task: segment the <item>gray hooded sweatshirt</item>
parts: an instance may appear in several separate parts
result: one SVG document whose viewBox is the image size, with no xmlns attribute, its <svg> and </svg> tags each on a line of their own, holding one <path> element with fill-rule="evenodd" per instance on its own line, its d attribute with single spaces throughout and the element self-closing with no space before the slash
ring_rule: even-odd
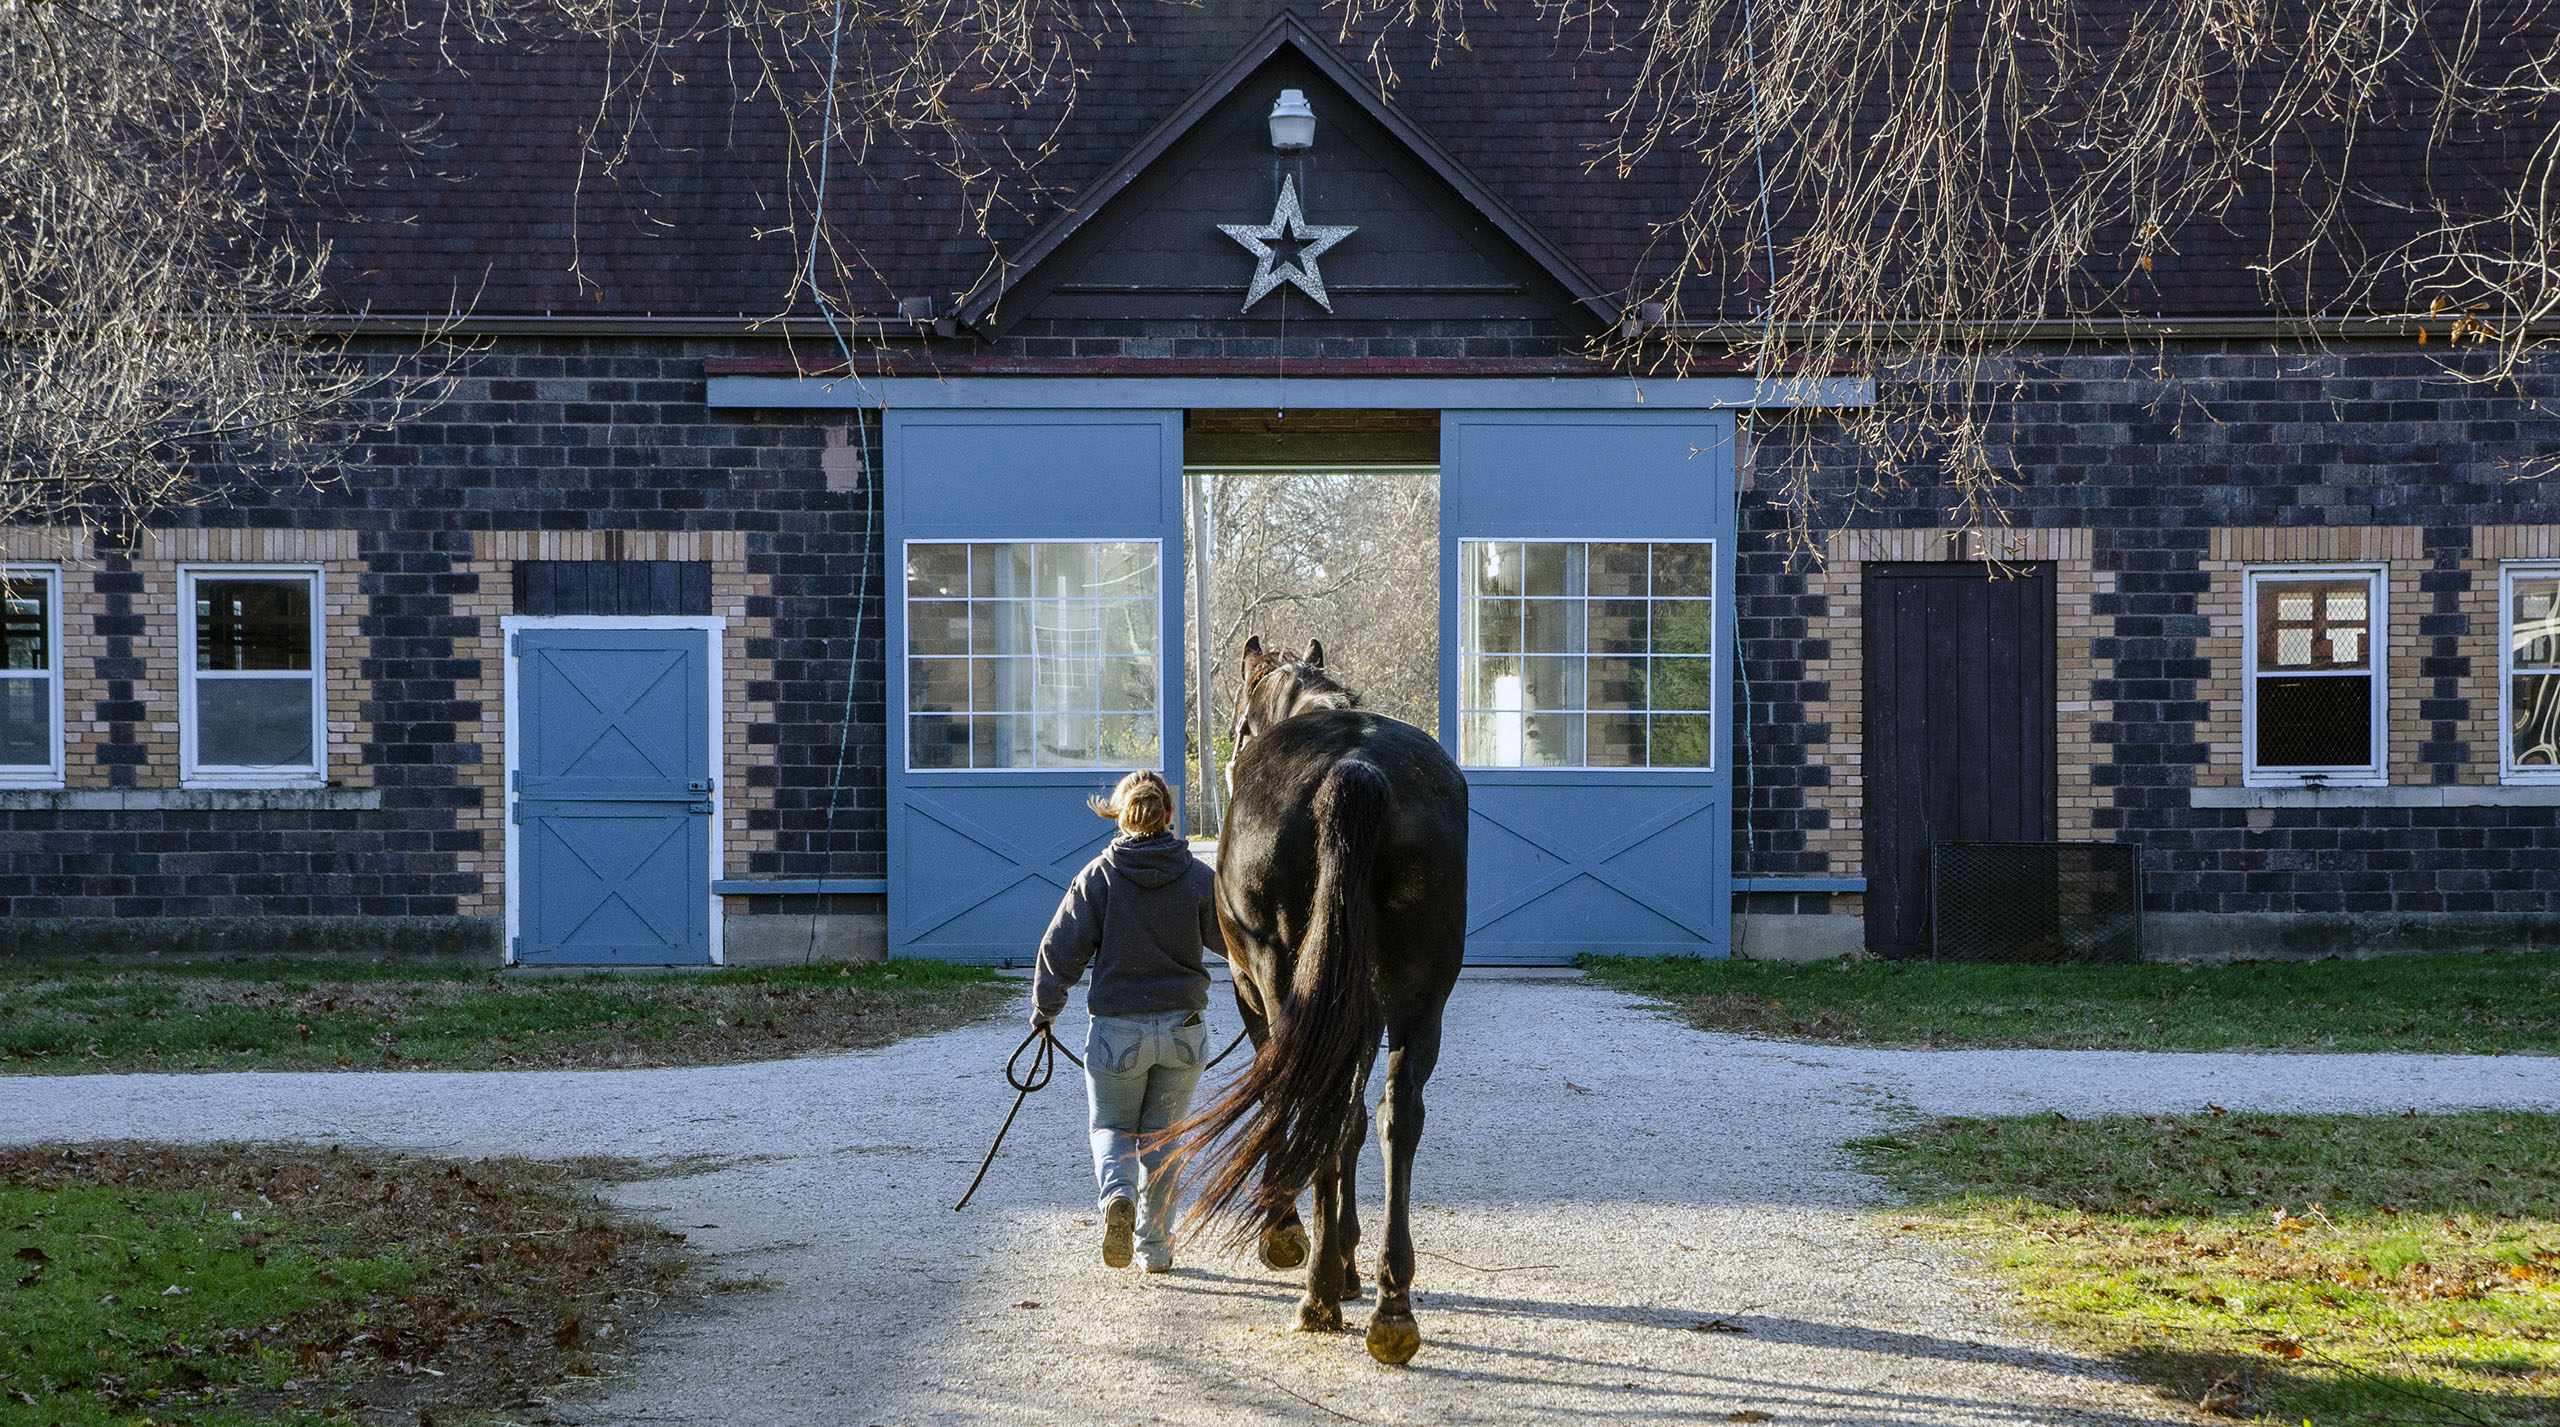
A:
<svg viewBox="0 0 2560 1427">
<path fill-rule="evenodd" d="M 1202 961 L 1203 948 L 1225 949 L 1214 906 L 1212 869 L 1194 858 L 1182 839 L 1168 832 L 1143 839 L 1118 838 L 1078 874 L 1043 937 L 1038 957 L 1035 1006 L 1052 1017 L 1064 1008 L 1070 990 L 1090 964 L 1094 973 L 1087 1009 L 1100 1016 L 1137 1016 L 1207 1007 L 1209 979 Z"/>
</svg>

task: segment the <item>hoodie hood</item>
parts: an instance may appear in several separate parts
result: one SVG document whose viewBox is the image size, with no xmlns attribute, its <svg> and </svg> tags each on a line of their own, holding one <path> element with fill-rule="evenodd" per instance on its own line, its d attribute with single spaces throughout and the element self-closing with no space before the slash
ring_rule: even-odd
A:
<svg viewBox="0 0 2560 1427">
<path fill-rule="evenodd" d="M 1143 839 L 1117 838 L 1110 846 L 1108 856 L 1114 868 L 1141 888 L 1156 888 L 1172 883 L 1185 875 L 1194 863 L 1188 845 L 1183 839 L 1167 831 Z"/>
</svg>

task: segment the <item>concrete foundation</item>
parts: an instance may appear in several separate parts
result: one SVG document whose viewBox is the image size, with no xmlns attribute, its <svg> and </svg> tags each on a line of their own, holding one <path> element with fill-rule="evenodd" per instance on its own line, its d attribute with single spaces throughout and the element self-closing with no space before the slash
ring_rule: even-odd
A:
<svg viewBox="0 0 2560 1427">
<path fill-rule="evenodd" d="M 1863 917 L 1854 915 L 1736 915 L 1731 926 L 1735 957 L 1748 960 L 1793 961 L 1823 960 L 1863 954 L 1865 945 Z"/>
<path fill-rule="evenodd" d="M 2328 957 L 2358 958 L 2438 953 L 2560 949 L 2560 916 L 2543 914 L 2461 913 L 2152 913 L 2144 918 L 2144 955 L 2150 961 L 2312 960 Z"/>
<path fill-rule="evenodd" d="M 729 966 L 764 966 L 819 962 L 875 962 L 887 959 L 885 912 L 827 912 L 815 916 L 778 914 L 729 915 L 723 921 L 723 958 Z"/>
</svg>

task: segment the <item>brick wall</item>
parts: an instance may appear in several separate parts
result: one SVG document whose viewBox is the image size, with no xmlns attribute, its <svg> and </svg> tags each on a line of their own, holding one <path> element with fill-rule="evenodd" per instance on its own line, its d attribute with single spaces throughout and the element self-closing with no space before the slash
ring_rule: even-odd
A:
<svg viewBox="0 0 2560 1427">
<path fill-rule="evenodd" d="M 2141 843 L 2154 912 L 2560 917 L 2560 808 L 2499 784 L 2497 562 L 2560 553 L 2560 491 L 2517 474 L 2560 445 L 2560 422 L 2548 414 L 2560 377 L 2529 377 L 2541 406 L 2448 378 L 2418 349 L 2360 345 L 2310 353 L 2215 343 L 2134 355 L 2045 353 L 1999 424 L 2018 477 L 2006 500 L 2011 539 L 2056 559 L 2061 576 L 2062 788 L 2065 834 Z M 1856 562 L 1882 541 L 1903 559 L 1945 550 L 1946 515 L 1920 487 L 1850 506 L 1831 435 L 1816 422 L 1765 426 L 1754 462 L 1763 483 L 1791 457 L 1827 464 L 1812 552 L 1795 547 L 1777 510 L 1747 494 L 1737 594 L 1751 707 L 1749 820 L 1737 833 L 1738 871 L 1765 876 L 1856 876 L 1858 751 Z M 2383 565 L 2389 573 L 2388 789 L 2258 798 L 2240 787 L 2240 572 L 2254 563 L 2334 561 Z"/>
<path fill-rule="evenodd" d="M 704 559 L 713 565 L 715 610 L 729 618 L 724 644 L 728 875 L 875 877 L 883 872 L 881 589 L 875 441 L 849 441 L 840 418 L 707 411 L 701 359 L 778 351 L 762 344 L 530 339 L 502 341 L 465 367 L 445 404 L 368 447 L 343 478 L 177 513 L 125 548 L 89 548 L 53 531 L 12 531 L 0 556 L 64 565 L 68 790 L 0 798 L 0 910 L 17 917 L 264 917 L 495 918 L 501 907 L 503 741 L 497 618 L 511 611 L 515 559 Z M 186 793 L 177 788 L 175 575 L 179 564 L 230 560 L 317 564 L 326 571 L 331 788 L 302 798 Z M 843 720 L 857 639 L 863 652 L 848 732 Z M 845 763 L 842 798 L 828 827 L 840 745 Z M 864 610 L 858 632 L 848 618 L 857 590 Z M 624 531 L 609 548 L 583 535 Z"/>
</svg>

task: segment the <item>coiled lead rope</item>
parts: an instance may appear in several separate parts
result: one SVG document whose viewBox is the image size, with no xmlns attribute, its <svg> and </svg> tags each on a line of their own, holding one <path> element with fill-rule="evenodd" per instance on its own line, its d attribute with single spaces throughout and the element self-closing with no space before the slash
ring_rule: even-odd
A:
<svg viewBox="0 0 2560 1427">
<path fill-rule="evenodd" d="M 967 1190 L 953 1206 L 954 1213 L 964 1209 L 977 1192 L 1017 1114 L 1030 1093 L 1045 1087 L 1054 1077 L 1054 1058 L 1061 1053 L 1081 1069 L 1085 1063 L 1056 1039 L 1048 1022 L 1037 1024 L 1008 1058 L 1005 1069 L 1006 1080 L 1017 1092 L 1016 1098 L 994 1138 Z M 1240 1031 L 1237 1037 L 1202 1069 L 1204 1075 L 1230 1056 L 1247 1039 L 1248 1032 Z M 1027 1072 L 1019 1068 L 1024 1053 L 1033 1049 L 1038 1046 Z"/>
</svg>

